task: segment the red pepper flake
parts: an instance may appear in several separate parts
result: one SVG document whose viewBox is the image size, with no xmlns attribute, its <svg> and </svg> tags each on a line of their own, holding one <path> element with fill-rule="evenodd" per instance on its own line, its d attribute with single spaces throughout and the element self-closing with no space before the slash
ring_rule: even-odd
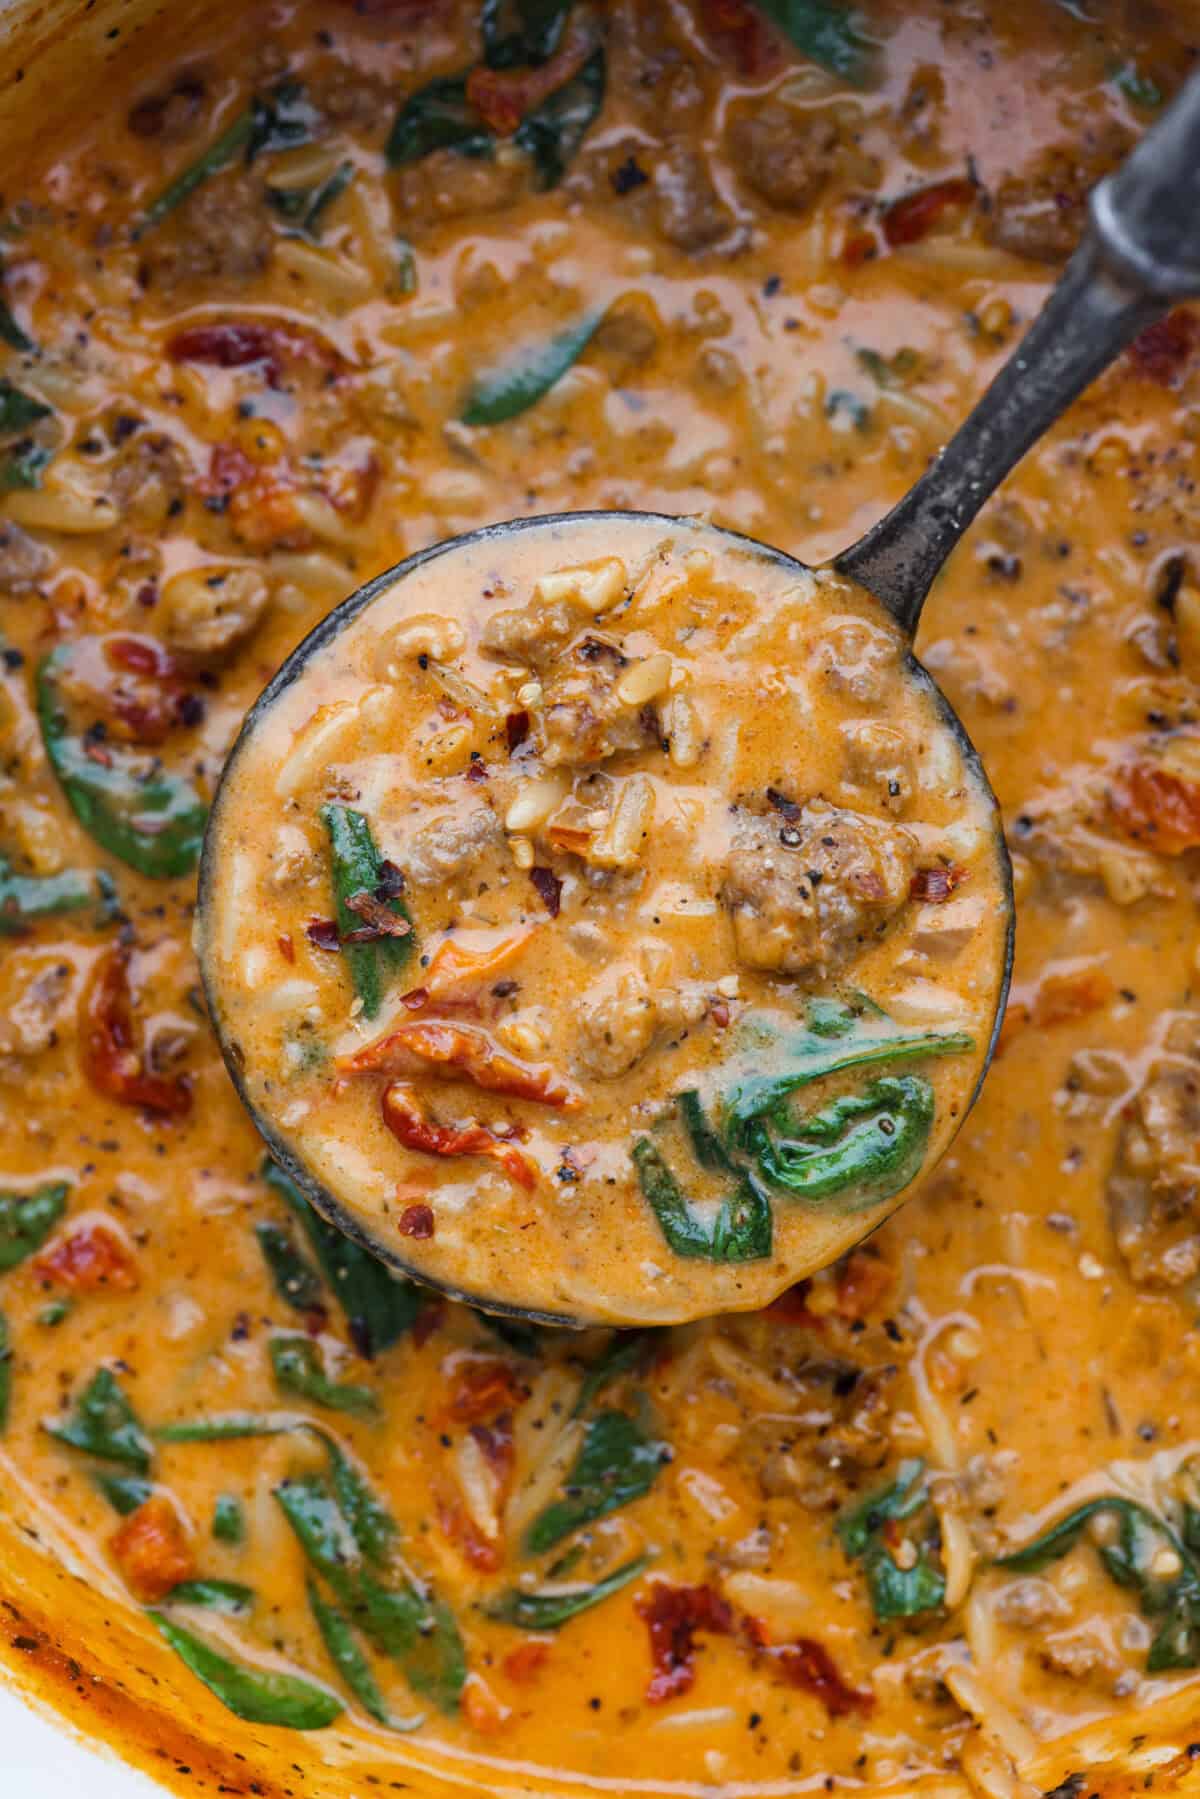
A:
<svg viewBox="0 0 1200 1799">
<path fill-rule="evenodd" d="M 834 1719 L 853 1714 L 867 1715 L 875 1708 L 876 1700 L 872 1693 L 849 1686 L 842 1677 L 829 1651 L 816 1639 L 801 1636 L 793 1643 L 775 1646 L 770 1644 L 761 1620 L 748 1619 L 747 1634 L 756 1649 L 767 1657 L 790 1684 L 820 1700 L 830 1717 Z"/>
<path fill-rule="evenodd" d="M 735 1623 L 731 1606 L 711 1586 L 676 1586 L 656 1581 L 647 1595 L 637 1599 L 636 1610 L 648 1627 L 654 1672 L 646 1689 L 646 1700 L 653 1704 L 663 1703 L 690 1690 L 695 1680 L 696 1632 L 731 1635 Z"/>
<path fill-rule="evenodd" d="M 284 959 L 290 964 L 295 964 L 295 948 L 293 939 L 289 933 L 281 933 L 277 938 L 277 946 Z"/>
<path fill-rule="evenodd" d="M 345 898 L 346 908 L 364 921 L 362 925 L 346 933 L 341 941 L 351 945 L 374 942 L 384 938 L 395 939 L 409 936 L 412 927 L 408 920 L 394 912 L 372 892 L 361 890 Z"/>
<path fill-rule="evenodd" d="M 85 1076 L 97 1091 L 124 1104 L 141 1107 L 164 1116 L 181 1116 L 190 1110 L 192 1099 L 190 1086 L 184 1077 L 167 1078 L 147 1072 L 142 1055 L 134 1048 L 128 945 L 115 945 L 100 958 L 84 998 L 80 1033 L 81 1055 Z"/>
<path fill-rule="evenodd" d="M 505 721 L 505 731 L 507 748 L 510 756 L 528 739 L 530 730 L 530 716 L 528 711 L 523 710 L 508 714 Z"/>
<path fill-rule="evenodd" d="M 543 1640 L 534 1639 L 522 1643 L 508 1653 L 501 1664 L 504 1674 L 515 1683 L 522 1684 L 531 1681 L 540 1671 L 549 1657 L 549 1645 Z"/>
<path fill-rule="evenodd" d="M 464 778 L 468 782 L 474 784 L 485 782 L 490 778 L 487 767 L 481 758 L 476 757 L 470 761 L 469 765 L 465 772 Z"/>
<path fill-rule="evenodd" d="M 560 914 L 562 881 L 548 866 L 536 865 L 529 871 L 531 881 L 551 918 L 555 918 Z"/>
<path fill-rule="evenodd" d="M 724 999 L 710 998 L 709 1003 L 709 1014 L 715 1026 L 722 1029 L 729 1026 L 731 1015 L 728 1002 Z"/>
<path fill-rule="evenodd" d="M 1188 364 L 1200 343 L 1200 321 L 1192 311 L 1178 307 L 1147 327 L 1133 340 L 1126 353 L 1134 370 L 1138 375 L 1167 387 L 1177 388 Z"/>
<path fill-rule="evenodd" d="M 306 937 L 316 947 L 324 951 L 337 952 L 341 946 L 336 920 L 327 918 L 311 918 L 306 927 Z"/>
<path fill-rule="evenodd" d="M 945 211 L 966 208 L 974 203 L 977 192 L 975 184 L 966 177 L 953 177 L 920 188 L 895 200 L 886 207 L 882 219 L 882 228 L 887 244 L 894 248 L 920 241 L 936 227 Z"/>
<path fill-rule="evenodd" d="M 431 1239 L 435 1233 L 435 1219 L 432 1207 L 424 1202 L 407 1206 L 400 1216 L 397 1228 L 402 1235 L 418 1240 Z"/>
<path fill-rule="evenodd" d="M 100 1222 L 79 1227 L 46 1248 L 34 1261 L 33 1268 L 39 1277 L 76 1294 L 106 1290 L 128 1292 L 135 1291 L 140 1283 L 134 1254 L 117 1235 Z"/>
<path fill-rule="evenodd" d="M 959 885 L 969 878 L 969 870 L 961 865 L 950 864 L 915 870 L 910 883 L 909 897 L 916 901 L 939 904 L 948 900 Z"/>
</svg>

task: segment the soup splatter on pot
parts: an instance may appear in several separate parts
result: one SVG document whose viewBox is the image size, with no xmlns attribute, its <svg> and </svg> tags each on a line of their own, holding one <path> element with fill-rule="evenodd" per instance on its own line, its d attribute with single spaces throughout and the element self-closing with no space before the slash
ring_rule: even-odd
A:
<svg viewBox="0 0 1200 1799">
<path fill-rule="evenodd" d="M 1128 21 L 1121 7 L 870 5 L 854 28 L 823 7 L 687 4 L 493 8 L 296 2 L 211 16 L 189 48 L 142 43 L 87 117 L 62 121 L 51 157 L 5 182 L 0 443 L 0 1260 L 3 1639 L 175 1783 L 360 1795 L 370 1784 L 553 1791 L 1005 1793 L 1169 1789 L 1193 1731 L 1200 1632 L 1197 1147 L 1200 594 L 1193 559 L 1198 326 L 1187 309 L 1152 330 L 1040 446 L 983 516 L 931 599 L 918 649 L 978 743 L 1007 815 L 1020 914 L 1015 989 L 987 1090 L 936 1170 L 869 1242 L 764 1307 L 678 1327 L 568 1333 L 498 1322 L 402 1280 L 325 1224 L 262 1149 L 223 1070 L 191 949 L 197 861 L 213 789 L 248 707 L 291 649 L 345 594 L 407 555 L 493 519 L 579 506 L 707 517 L 817 561 L 850 539 L 918 473 L 1023 328 L 1078 234 L 1085 191 L 1135 137 L 1191 61 L 1185 13 Z M 581 985 L 574 1042 L 540 1047 L 540 995 L 592 895 L 636 884 L 619 866 L 593 888 L 588 854 L 655 757 L 648 856 L 662 887 L 674 805 L 701 777 L 678 758 L 690 701 L 708 736 L 736 636 L 772 619 L 717 557 L 644 624 L 605 612 L 581 628 L 620 652 L 540 670 L 482 635 L 521 626 L 541 580 L 606 558 L 566 543 L 556 567 L 517 571 L 493 604 L 421 604 L 464 636 L 352 677 L 398 703 L 431 764 L 427 791 L 328 754 L 247 853 L 298 871 L 239 922 L 272 958 L 270 983 L 312 982 L 334 1058 L 373 1044 L 456 959 L 502 953 L 483 1014 L 405 1012 L 490 1032 L 503 1056 L 578 1084 L 584 1048 L 609 1049 Z M 699 1056 L 775 990 L 765 868 L 820 796 L 766 743 L 730 781 L 736 815 L 696 975 L 664 980 L 659 957 L 692 927 L 639 918 L 629 979 L 691 1000 L 695 980 L 707 1014 L 662 1036 Z M 348 1107 L 407 1080 L 423 1121 L 501 1127 L 485 1159 L 419 1157 L 389 1132 L 432 1259 L 455 1224 L 442 1182 L 524 1203 L 498 1155 L 529 1156 L 566 1205 L 536 1103 L 411 1074 L 346 1070 Z M 691 682 L 646 696 L 670 752 L 639 741 L 598 765 L 594 806 L 550 747 L 554 682 L 617 688 L 663 653 Z M 386 865 L 443 782 L 506 844 L 512 909 L 462 920 L 453 867 Z M 882 945 L 986 891 L 984 872 L 914 902 L 911 881 L 970 853 L 920 835 L 940 820 L 926 791 L 897 814 L 870 783 L 826 802 L 870 820 L 909 878 Z M 333 904 L 327 805 L 364 816 L 379 863 L 359 927 Z M 519 752 L 540 762 L 575 848 L 505 826 L 535 779 Z M 895 993 L 872 992 L 868 946 L 810 993 L 852 1010 L 868 994 L 906 1031 Z M 657 639 L 719 583 L 728 584 L 729 638 Z M 493 740 L 466 701 L 513 671 L 514 695 Z M 677 1119 L 643 1132 L 682 1187 L 692 1167 Z M 954 1081 L 967 1052 L 882 1069 L 876 1078 Z M 291 1039 L 303 1088 L 304 1021 L 252 1006 L 252 1028 Z M 628 1189 L 642 1259 L 665 1254 L 650 1200 Z M 682 1257 L 680 1279 L 758 1275 Z M 284 907 L 295 958 L 264 936 Z M 617 707 L 597 727 L 643 729 Z"/>
</svg>

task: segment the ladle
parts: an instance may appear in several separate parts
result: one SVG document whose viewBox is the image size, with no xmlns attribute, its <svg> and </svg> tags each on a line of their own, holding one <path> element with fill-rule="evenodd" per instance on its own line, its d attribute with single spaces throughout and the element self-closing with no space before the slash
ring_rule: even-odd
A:
<svg viewBox="0 0 1200 1799">
<path fill-rule="evenodd" d="M 1085 239 L 1025 337 L 971 413 L 906 496 L 857 542 L 833 560 L 832 569 L 873 594 L 911 641 L 931 585 L 961 535 L 1009 471 L 1096 376 L 1178 300 L 1200 293 L 1200 80 L 1197 74 L 1119 170 L 1093 190 Z M 402 1272 L 432 1279 L 391 1240 L 384 1245 L 365 1219 L 294 1153 L 278 1120 L 248 1089 L 244 1052 L 228 1030 L 211 921 L 222 878 L 221 852 L 235 772 L 275 702 L 370 604 L 434 562 L 519 533 L 522 539 L 602 520 L 608 548 L 620 555 L 622 532 L 680 523 L 643 514 L 556 514 L 498 525 L 427 549 L 373 580 L 332 611 L 293 653 L 252 707 L 226 767 L 210 819 L 200 877 L 198 948 L 212 1016 L 231 1077 L 276 1158 L 326 1218 Z M 613 1310 L 513 1302 L 513 1293 L 434 1276 L 442 1290 L 492 1311 L 553 1323 L 673 1321 L 680 1314 Z M 1010 872 L 997 810 L 992 811 L 996 876 L 1007 908 L 1008 930 L 997 934 L 996 1004 L 980 1081 L 993 1054 L 1007 990 L 1012 948 Z M 842 1232 L 829 1253 L 839 1253 L 881 1221 L 878 1208 L 861 1212 Z M 936 696 L 967 763 L 985 786 L 977 755 L 944 698 Z M 779 551 L 748 545 L 803 578 L 809 571 Z M 911 655 L 908 676 L 927 694 L 938 690 Z"/>
</svg>

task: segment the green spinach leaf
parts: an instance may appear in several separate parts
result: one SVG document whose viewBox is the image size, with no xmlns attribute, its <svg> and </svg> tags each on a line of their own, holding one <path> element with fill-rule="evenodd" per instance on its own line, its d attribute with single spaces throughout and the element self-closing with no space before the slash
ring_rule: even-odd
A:
<svg viewBox="0 0 1200 1799">
<path fill-rule="evenodd" d="M 1101 1562 L 1113 1582 L 1134 1591 L 1144 1616 L 1161 1622 L 1147 1654 L 1146 1668 L 1149 1673 L 1200 1666 L 1200 1565 L 1185 1539 L 1148 1507 L 1120 1496 L 1102 1496 L 1079 1506 L 1025 1546 L 995 1560 L 995 1567 L 1020 1572 L 1035 1571 L 1065 1556 L 1080 1540 L 1091 1518 L 1106 1516 L 1117 1520 L 1118 1532 L 1114 1540 L 1096 1545 Z"/>
<path fill-rule="evenodd" d="M 533 162 L 537 185 L 543 192 L 557 186 L 580 147 L 587 132 L 602 110 L 606 85 L 606 53 L 601 45 L 595 49 L 576 75 L 523 118 L 514 135 L 515 144 L 528 153 Z"/>
<path fill-rule="evenodd" d="M 18 388 L 6 378 L 0 378 L 0 435 L 19 434 L 35 423 L 51 415 L 52 410 L 49 406 Z"/>
<path fill-rule="evenodd" d="M 133 234 L 137 241 L 185 202 L 198 187 L 244 155 L 247 164 L 253 162 L 257 156 L 310 143 L 320 127 L 319 117 L 307 99 L 302 84 L 287 79 L 263 95 L 256 95 L 247 109 L 236 117 L 221 135 L 162 189 L 144 212 Z"/>
<path fill-rule="evenodd" d="M 16 351 L 27 354 L 35 352 L 38 346 L 18 322 L 11 309 L 3 290 L 5 273 L 2 261 L 0 261 L 0 341 Z"/>
<path fill-rule="evenodd" d="M 573 0 L 484 0 L 480 19 L 486 65 L 494 69 L 507 69 L 529 64 L 539 65 L 549 60 L 559 48 Z"/>
<path fill-rule="evenodd" d="M 275 1381 L 280 1389 L 326 1408 L 359 1416 L 375 1416 L 380 1409 L 378 1396 L 373 1389 L 362 1385 L 336 1383 L 328 1377 L 319 1345 L 300 1333 L 276 1334 L 270 1339 L 269 1350 Z"/>
<path fill-rule="evenodd" d="M 353 1627 L 345 1614 L 323 1596 L 315 1581 L 310 1576 L 306 1581 L 306 1589 L 310 1608 L 328 1654 L 347 1686 L 370 1716 L 384 1725 L 389 1722 L 386 1706 L 368 1660 L 357 1640 Z"/>
<path fill-rule="evenodd" d="M 934 1117 L 934 1093 L 929 1081 L 912 1075 L 877 1079 L 859 1093 L 845 1095 L 801 1120 L 790 1137 L 773 1137 L 764 1119 L 756 1118 L 748 1125 L 746 1140 L 760 1174 L 768 1183 L 811 1203 L 836 1195 L 852 1209 L 872 1205 L 902 1189 L 916 1176 L 924 1158 Z"/>
<path fill-rule="evenodd" d="M 446 149 L 477 159 L 493 157 L 496 138 L 467 99 L 465 74 L 438 78 L 408 96 L 400 109 L 385 146 L 385 156 L 390 167 L 399 167 L 420 160 L 434 151 Z"/>
<path fill-rule="evenodd" d="M 166 1597 L 166 1603 L 187 1605 L 231 1616 L 246 1615 L 254 1606 L 255 1594 L 251 1588 L 236 1582 L 206 1578 L 197 1578 L 177 1584 Z"/>
<path fill-rule="evenodd" d="M 55 875 L 29 876 L 17 874 L 4 856 L 0 855 L 0 936 L 21 934 L 32 924 L 42 918 L 80 909 L 90 904 L 96 897 L 96 887 L 93 878 L 83 871 L 67 869 Z"/>
<path fill-rule="evenodd" d="M 66 1182 L 49 1182 L 26 1195 L 11 1193 L 0 1194 L 0 1273 L 6 1272 L 19 1264 L 41 1247 L 65 1213 L 70 1189 Z"/>
<path fill-rule="evenodd" d="M 493 425 L 505 422 L 529 409 L 548 393 L 576 362 L 586 349 L 600 324 L 602 312 L 594 311 L 545 342 L 524 350 L 479 378 L 468 396 L 461 415 L 461 422 L 471 426 Z"/>
<path fill-rule="evenodd" d="M 744 1128 L 751 1120 L 769 1114 L 775 1115 L 795 1091 L 824 1077 L 856 1067 L 965 1052 L 974 1047 L 973 1037 L 963 1032 L 911 1031 L 898 1029 L 882 1015 L 862 1018 L 854 1028 L 835 1034 L 831 1027 L 835 1013 L 822 1011 L 817 1029 L 811 1022 L 802 1031 L 780 1038 L 772 1023 L 761 1023 L 752 1014 L 742 1021 L 741 1038 L 754 1046 L 754 1059 L 761 1063 L 765 1041 L 770 1043 L 770 1059 L 783 1067 L 781 1074 L 748 1073 L 722 1093 L 722 1102 L 727 1132 L 735 1146 L 744 1142 Z"/>
<path fill-rule="evenodd" d="M 270 202 L 282 217 L 295 224 L 300 234 L 314 241 L 320 238 L 325 213 L 347 189 L 353 180 L 356 168 L 351 160 L 345 160 L 323 181 L 310 187 L 289 189 L 269 187 L 267 191 Z"/>
<path fill-rule="evenodd" d="M 659 1333 L 652 1329 L 616 1332 L 605 1350 L 588 1369 L 572 1412 L 574 1418 L 588 1410 L 603 1391 L 626 1375 L 644 1367 L 653 1353 Z"/>
<path fill-rule="evenodd" d="M 237 1662 L 155 1610 L 147 1615 L 187 1667 L 234 1715 L 247 1722 L 300 1730 L 321 1729 L 333 1723 L 344 1711 L 343 1703 L 331 1692 L 295 1675 L 256 1668 Z"/>
<path fill-rule="evenodd" d="M 830 0 L 757 0 L 760 9 L 802 54 L 852 85 L 864 85 L 872 78 L 875 47 L 865 34 L 857 13 Z"/>
<path fill-rule="evenodd" d="M 563 1496 L 549 1505 L 531 1524 L 525 1535 L 525 1547 L 532 1555 L 545 1553 L 579 1529 L 644 1496 L 649 1491 L 670 1454 L 665 1445 L 649 1435 L 635 1419 L 620 1410 L 606 1410 L 595 1414 L 588 1422 L 581 1451 L 565 1479 Z"/>
<path fill-rule="evenodd" d="M 320 1276 L 310 1262 L 296 1247 L 287 1231 L 270 1221 L 263 1220 L 255 1226 L 255 1233 L 279 1297 L 296 1311 L 311 1312 L 322 1309 L 324 1290 Z"/>
<path fill-rule="evenodd" d="M 10 491 L 41 489 L 42 484 L 42 473 L 53 458 L 53 452 L 47 447 L 26 437 L 10 447 L 0 465 L 0 483 Z"/>
<path fill-rule="evenodd" d="M 331 1290 L 346 1315 L 353 1345 L 368 1360 L 394 1344 L 410 1329 L 427 1301 L 423 1289 L 391 1273 L 386 1266 L 319 1216 L 293 1181 L 269 1159 L 262 1167 L 263 1178 L 284 1201 L 300 1223 Z"/>
<path fill-rule="evenodd" d="M 189 782 L 152 764 L 143 770 L 143 759 L 116 745 L 103 745 L 103 761 L 88 755 L 83 738 L 71 730 L 59 690 L 59 679 L 71 652 L 64 644 L 41 661 L 36 680 L 38 715 L 48 758 L 80 823 L 103 848 L 151 879 L 188 875 L 198 862 L 207 814 L 206 806 Z"/>
<path fill-rule="evenodd" d="M 842 1514 L 835 1527 L 846 1556 L 862 1564 L 875 1614 L 882 1621 L 921 1615 L 941 1607 L 945 1593 L 945 1578 L 938 1561 L 936 1521 L 930 1505 L 923 1461 L 912 1459 L 900 1462 L 892 1483 L 875 1491 Z M 914 1560 L 905 1568 L 893 1557 L 887 1538 L 887 1525 L 916 1518 L 917 1522 L 906 1535 Z"/>
<path fill-rule="evenodd" d="M 246 109 L 198 157 L 162 188 L 145 210 L 133 233 L 135 241 L 154 229 L 170 214 L 186 201 L 194 191 L 210 178 L 223 170 L 243 154 L 250 142 L 254 126 L 252 111 Z"/>
<path fill-rule="evenodd" d="M 286 77 L 263 94 L 255 96 L 251 103 L 251 124 L 246 151 L 247 162 L 253 162 L 258 156 L 298 148 L 313 141 L 320 131 L 321 117 L 308 98 L 302 83 Z"/>
<path fill-rule="evenodd" d="M 636 1140 L 631 1154 L 643 1195 L 652 1209 L 667 1244 L 677 1256 L 723 1262 L 738 1262 L 765 1258 L 772 1252 L 773 1222 L 770 1203 L 762 1189 L 747 1173 L 742 1176 L 734 1192 L 726 1197 L 713 1217 L 706 1219 L 685 1194 L 667 1162 L 648 1137 Z"/>
<path fill-rule="evenodd" d="M 242 1503 L 234 1494 L 224 1493 L 217 1497 L 214 1507 L 212 1522 L 212 1535 L 215 1540 L 227 1544 L 236 1545 L 243 1541 L 245 1534 L 245 1523 Z"/>
<path fill-rule="evenodd" d="M 411 915 L 394 888 L 389 869 L 377 847 L 370 824 L 361 812 L 332 802 L 321 808 L 321 817 L 329 836 L 335 913 L 344 957 L 365 1017 L 372 1020 L 378 1013 L 387 984 L 410 963 L 415 946 Z M 400 936 L 378 934 L 373 941 L 347 942 L 350 933 L 371 928 L 354 904 L 364 899 L 381 905 L 385 921 L 388 914 L 408 929 Z"/>
<path fill-rule="evenodd" d="M 650 1557 L 641 1555 L 620 1567 L 593 1585 L 558 1591 L 532 1591 L 511 1588 L 488 1607 L 489 1616 L 531 1631 L 555 1630 L 580 1613 L 602 1602 L 637 1578 L 647 1567 Z"/>
<path fill-rule="evenodd" d="M 398 1664 L 412 1688 L 449 1715 L 456 1711 L 466 1675 L 465 1655 L 457 1627 L 448 1607 L 399 1568 L 378 1569 L 327 1478 L 313 1474 L 284 1481 L 274 1493 L 313 1570 L 327 1584 L 350 1622 L 380 1651 Z"/>
<path fill-rule="evenodd" d="M 153 1448 L 115 1376 L 107 1368 L 101 1368 L 77 1397 L 73 1411 L 66 1420 L 52 1419 L 44 1421 L 44 1429 L 57 1440 L 102 1460 L 124 1464 L 143 1474 L 149 1471 Z"/>
<path fill-rule="evenodd" d="M 96 1471 L 91 1475 L 94 1484 L 120 1516 L 128 1516 L 139 1509 L 154 1493 L 154 1483 L 140 1476 L 117 1474 L 105 1471 Z"/>
</svg>

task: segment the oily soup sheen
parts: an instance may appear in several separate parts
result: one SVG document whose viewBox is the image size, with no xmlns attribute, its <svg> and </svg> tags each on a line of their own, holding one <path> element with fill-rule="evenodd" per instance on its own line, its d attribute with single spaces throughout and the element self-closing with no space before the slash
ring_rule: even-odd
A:
<svg viewBox="0 0 1200 1799">
<path fill-rule="evenodd" d="M 1007 913 L 988 794 L 928 686 L 910 677 L 903 637 L 870 596 L 697 526 L 603 518 L 483 538 L 424 562 L 310 651 L 300 673 L 258 711 L 230 766 L 208 854 L 200 944 L 210 1001 L 236 1075 L 275 1143 L 400 1264 L 464 1294 L 592 1322 L 659 1324 L 760 1305 L 862 1236 L 956 1129 L 979 1077 L 1004 967 Z M 350 912 L 339 932 L 334 889 Z"/>
<path fill-rule="evenodd" d="M 366 611 L 278 702 L 244 767 L 255 819 L 222 894 L 240 955 L 213 986 L 222 1026 L 288 1097 L 280 1139 L 335 1187 L 356 1180 L 374 1240 L 436 1277 L 490 1286 L 493 1228 L 526 1217 L 518 1273 L 535 1304 L 588 1303 L 572 1230 L 604 1231 L 605 1289 L 703 1322 L 567 1332 L 487 1317 L 404 1280 L 324 1223 L 255 1134 L 221 1061 L 192 948 L 198 856 L 215 785 L 249 707 L 289 653 L 348 592 L 440 539 L 516 515 L 590 507 L 710 519 L 817 562 L 849 541 L 912 481 L 1021 333 L 1079 234 L 1085 189 L 1120 157 L 1191 64 L 1188 9 L 872 0 L 858 20 L 809 4 L 280 4 L 171 19 L 4 183 L 0 414 L 0 1641 L 21 1682 L 183 1792 L 495 1794 L 1122 1794 L 1194 1783 L 1200 1629 L 1197 875 L 1200 871 L 1200 587 L 1193 558 L 1200 328 L 1184 309 L 1144 336 L 1015 474 L 938 582 L 916 647 L 978 744 L 1005 811 L 1019 910 L 1015 982 L 997 1063 L 947 1154 L 865 1244 L 774 1298 L 808 1230 L 854 1228 L 844 1164 L 929 1111 L 929 1157 L 961 1114 L 988 1030 L 992 871 L 969 836 L 950 838 L 936 759 L 902 759 L 884 703 L 852 692 L 880 619 L 695 525 L 656 520 L 613 580 L 606 541 L 486 545 L 447 588 L 434 561 Z M 963 1031 L 975 1048 L 850 1064 L 725 1130 L 717 1080 L 757 1012 L 793 1061 L 899 1033 Z M 822 804 L 846 816 L 816 837 L 825 913 L 774 883 Z M 772 1255 L 715 1259 L 747 1239 L 741 1187 L 768 1166 Z M 560 573 L 565 639 L 519 623 Z M 451 827 L 474 818 L 485 875 L 464 883 Z M 841 917 L 850 836 L 875 848 Z M 407 1025 L 385 1068 L 336 1068 Z M 828 656 L 808 622 L 827 607 L 842 636 Z M 578 1109 L 545 1103 L 555 1082 L 587 1091 Z"/>
</svg>

